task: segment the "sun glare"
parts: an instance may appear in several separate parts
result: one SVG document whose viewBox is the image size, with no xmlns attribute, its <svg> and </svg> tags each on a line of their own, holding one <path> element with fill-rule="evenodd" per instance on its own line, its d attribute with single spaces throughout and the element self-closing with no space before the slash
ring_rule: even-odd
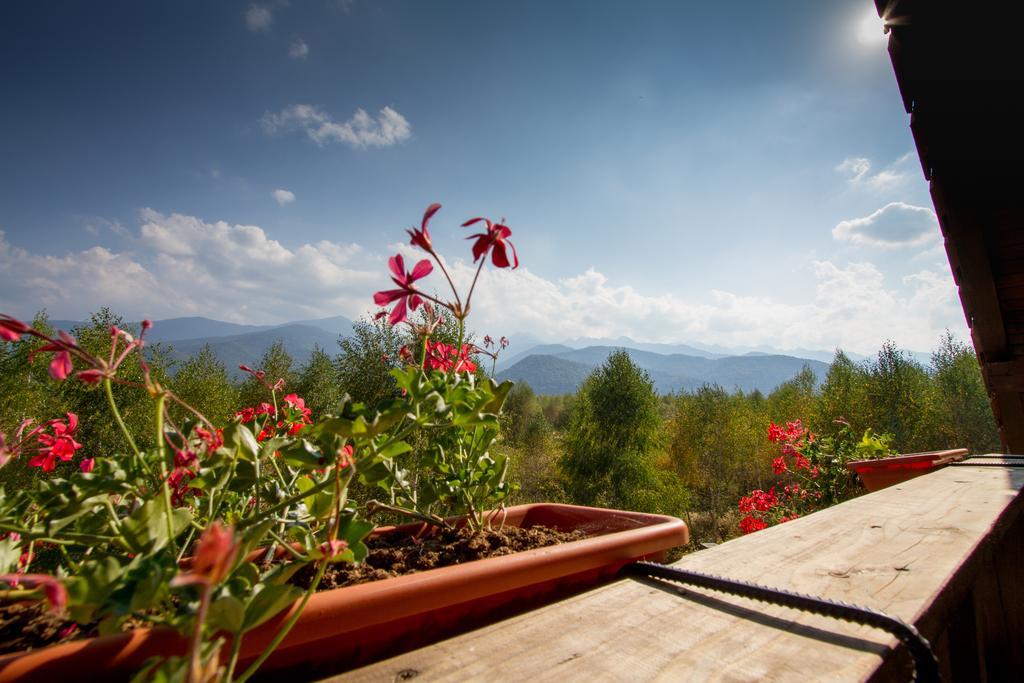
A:
<svg viewBox="0 0 1024 683">
<path fill-rule="evenodd" d="M 884 20 L 880 18 L 873 9 L 869 9 L 857 25 L 857 41 L 863 45 L 876 45 L 884 43 L 886 39 L 886 35 L 884 31 Z"/>
</svg>

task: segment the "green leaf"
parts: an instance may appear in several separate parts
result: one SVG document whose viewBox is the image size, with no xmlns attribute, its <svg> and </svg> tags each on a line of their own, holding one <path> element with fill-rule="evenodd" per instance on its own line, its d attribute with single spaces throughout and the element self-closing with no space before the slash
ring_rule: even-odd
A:
<svg viewBox="0 0 1024 683">
<path fill-rule="evenodd" d="M 414 447 L 403 441 L 397 441 L 390 444 L 377 452 L 377 457 L 391 459 L 408 452 L 412 451 Z"/>
<path fill-rule="evenodd" d="M 305 499 L 308 511 L 314 517 L 318 519 L 325 519 L 332 514 L 334 507 L 334 494 L 325 490 L 309 498 Z"/>
<path fill-rule="evenodd" d="M 168 528 L 161 497 L 156 497 L 143 504 L 137 511 L 121 521 L 122 536 L 134 553 L 149 553 L 164 547 L 168 542 Z M 172 511 L 172 520 L 173 533 L 176 538 L 190 525 L 192 514 L 187 508 L 177 508 Z"/>
<path fill-rule="evenodd" d="M 242 629 L 246 612 L 246 608 L 242 601 L 233 596 L 225 595 L 214 601 L 209 608 L 207 622 L 212 628 L 233 633 L 239 633 Z"/>
<path fill-rule="evenodd" d="M 286 608 L 302 595 L 303 591 L 295 586 L 284 584 L 271 584 L 266 586 L 250 600 L 246 607 L 241 629 L 241 632 L 246 632 L 260 625 Z"/>
</svg>

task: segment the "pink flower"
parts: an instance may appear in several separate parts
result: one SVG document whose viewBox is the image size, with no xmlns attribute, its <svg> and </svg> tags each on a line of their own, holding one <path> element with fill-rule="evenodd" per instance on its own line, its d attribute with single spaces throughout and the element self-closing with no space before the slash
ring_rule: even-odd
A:
<svg viewBox="0 0 1024 683">
<path fill-rule="evenodd" d="M 415 266 L 411 272 L 406 272 L 403 258 L 400 253 L 389 259 L 389 266 L 393 274 L 392 279 L 399 289 L 378 291 L 374 295 L 374 303 L 379 306 L 386 306 L 394 301 L 398 302 L 392 310 L 389 317 L 389 323 L 394 326 L 407 318 L 407 308 L 415 311 L 423 301 L 414 286 L 414 282 L 430 274 L 433 269 L 432 264 L 426 259 L 420 260 Z"/>
<path fill-rule="evenodd" d="M 0 339 L 12 342 L 19 341 L 22 335 L 30 329 L 28 325 L 14 318 L 5 315 L 0 318 Z"/>
<path fill-rule="evenodd" d="M 0 581 L 4 581 L 13 586 L 20 585 L 27 589 L 41 588 L 46 601 L 50 604 L 51 612 L 59 614 L 63 612 L 67 603 L 68 595 L 63 583 L 53 576 L 42 574 L 7 574 L 0 576 Z"/>
<path fill-rule="evenodd" d="M 487 232 L 470 235 L 467 239 L 477 239 L 472 248 L 474 263 L 491 251 L 492 261 L 496 267 L 503 268 L 511 266 L 514 268 L 518 267 L 518 260 L 514 245 L 506 240 L 511 234 L 511 230 L 506 226 L 500 223 L 493 223 L 485 218 L 473 218 L 463 224 L 465 228 L 481 221 L 485 223 Z M 513 260 L 510 264 L 506 248 L 511 249 Z"/>
<path fill-rule="evenodd" d="M 499 344 L 502 350 L 508 347 L 510 343 L 508 338 L 506 336 L 502 336 L 499 341 Z"/>
<path fill-rule="evenodd" d="M 410 243 L 414 246 L 418 246 L 429 253 L 433 253 L 433 249 L 431 239 L 427 227 L 430 219 L 442 206 L 438 203 L 433 203 L 426 210 L 423 217 L 420 231 L 414 228 L 407 230 L 411 238 Z"/>
<path fill-rule="evenodd" d="M 331 561 L 345 551 L 348 547 L 348 543 L 343 540 L 333 539 L 325 542 L 319 545 L 318 549 L 326 561 Z"/>
<path fill-rule="evenodd" d="M 74 440 L 73 436 L 77 429 L 78 423 L 77 415 L 69 412 L 67 416 L 67 424 L 60 420 L 52 420 L 47 423 L 52 430 L 53 434 L 43 433 L 38 435 L 37 440 L 43 447 L 39 449 L 38 454 L 29 461 L 29 465 L 40 467 L 46 472 L 53 471 L 58 458 L 63 461 L 71 460 L 75 452 L 83 446 Z"/>
<path fill-rule="evenodd" d="M 64 380 L 73 370 L 73 366 L 70 354 L 67 350 L 61 350 L 55 353 L 49 367 L 49 373 L 52 378 L 59 381 Z"/>
<path fill-rule="evenodd" d="M 198 584 L 209 586 L 217 585 L 230 573 L 239 548 L 235 540 L 233 528 L 229 526 L 225 527 L 217 519 L 204 531 L 197 544 L 191 567 L 187 572 L 180 574 L 169 582 L 171 586 Z"/>
<path fill-rule="evenodd" d="M 274 406 L 266 402 L 261 402 L 255 410 L 255 415 L 272 415 L 276 414 Z"/>
<path fill-rule="evenodd" d="M 94 470 L 95 462 L 95 458 L 84 458 L 80 463 L 80 468 L 83 473 L 90 473 Z"/>
<path fill-rule="evenodd" d="M 104 371 L 97 369 L 88 369 L 78 372 L 76 375 L 77 378 L 87 384 L 97 384 L 103 380 L 107 375 Z"/>
</svg>

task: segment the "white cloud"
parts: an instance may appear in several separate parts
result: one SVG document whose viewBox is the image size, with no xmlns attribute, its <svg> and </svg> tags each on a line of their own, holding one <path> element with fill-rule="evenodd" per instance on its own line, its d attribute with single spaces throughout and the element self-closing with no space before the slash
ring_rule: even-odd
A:
<svg viewBox="0 0 1024 683">
<path fill-rule="evenodd" d="M 869 159 L 862 157 L 848 157 L 835 167 L 836 171 L 848 175 L 848 180 L 851 185 L 882 191 L 894 190 L 900 188 L 911 176 L 913 163 L 916 159 L 916 153 L 911 151 L 895 160 L 889 165 L 875 173 L 871 173 L 872 165 Z"/>
<path fill-rule="evenodd" d="M 289 56 L 294 59 L 303 59 L 309 55 L 309 46 L 303 39 L 296 39 L 289 45 Z"/>
<path fill-rule="evenodd" d="M 129 319 L 202 315 L 236 322 L 265 323 L 342 314 L 353 317 L 372 310 L 372 292 L 390 287 L 384 253 L 366 253 L 358 245 L 323 241 L 287 247 L 256 226 L 211 222 L 180 214 L 165 214 L 147 209 L 141 213 L 140 225 L 120 252 L 98 246 L 61 256 L 33 253 L 10 244 L 0 232 L 0 310 L 27 317 L 44 305 L 53 317 L 77 318 L 106 304 Z M 874 263 L 814 262 L 815 286 L 800 300 L 780 301 L 770 295 L 715 290 L 689 297 L 671 293 L 653 294 L 613 281 L 594 269 L 556 280 L 544 278 L 523 267 L 517 270 L 484 269 L 472 301 L 471 330 L 494 335 L 531 332 L 547 339 L 629 336 L 645 342 L 700 342 L 729 346 L 830 349 L 837 346 L 870 354 L 888 337 L 907 348 L 929 350 L 947 327 L 966 337 L 963 317 L 949 271 L 925 269 L 891 283 Z M 454 280 L 464 293 L 476 270 L 471 262 L 458 260 L 448 263 Z M 446 296 L 444 279 L 436 272 L 422 283 Z M 413 261 L 424 256 L 404 243 L 396 247 Z"/>
<path fill-rule="evenodd" d="M 401 114 L 389 107 L 384 107 L 374 119 L 362 109 L 357 109 L 352 118 L 345 122 L 337 122 L 329 115 L 313 105 L 297 104 L 288 107 L 278 113 L 267 112 L 261 121 L 266 132 L 271 133 L 282 131 L 303 130 L 311 140 L 322 146 L 332 142 L 345 143 L 355 148 L 386 147 L 408 139 L 411 134 L 411 126 Z"/>
<path fill-rule="evenodd" d="M 264 32 L 269 31 L 273 21 L 273 14 L 270 6 L 252 4 L 245 13 L 245 19 L 248 29 L 253 32 Z"/>
<path fill-rule="evenodd" d="M 870 169 L 871 165 L 867 158 L 857 157 L 852 157 L 846 159 L 836 167 L 836 171 L 850 174 L 850 182 L 859 182 Z"/>
<path fill-rule="evenodd" d="M 294 202 L 296 198 L 293 192 L 283 189 L 275 189 L 271 194 L 274 199 L 281 207 Z"/>
<path fill-rule="evenodd" d="M 940 237 L 940 231 L 934 211 L 929 208 L 916 206 L 900 202 L 892 202 L 864 217 L 841 221 L 833 228 L 832 233 L 836 240 L 848 242 L 855 245 L 888 249 L 904 247 L 916 247 L 933 244 Z"/>
</svg>

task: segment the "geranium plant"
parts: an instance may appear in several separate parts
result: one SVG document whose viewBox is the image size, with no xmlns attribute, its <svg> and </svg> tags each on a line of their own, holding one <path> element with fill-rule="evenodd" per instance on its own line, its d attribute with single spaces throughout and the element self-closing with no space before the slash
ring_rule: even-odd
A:
<svg viewBox="0 0 1024 683">
<path fill-rule="evenodd" d="M 859 491 L 845 463 L 857 459 L 883 457 L 892 452 L 890 446 L 892 437 L 888 435 L 877 435 L 869 428 L 858 440 L 853 434 L 848 423 L 843 420 L 835 421 L 839 428 L 834 435 L 819 437 L 804 426 L 799 419 L 782 425 L 770 423 L 767 432 L 767 439 L 778 446 L 778 454 L 771 463 L 776 483 L 766 491 L 756 489 L 740 499 L 738 506 L 743 516 L 740 522 L 740 530 L 746 534 L 795 519 L 814 511 L 847 500 Z"/>
<path fill-rule="evenodd" d="M 362 562 L 368 551 L 363 541 L 375 528 L 369 516 L 382 509 L 447 528 L 450 516 L 465 514 L 472 529 L 487 526 L 486 510 L 500 506 L 508 493 L 505 459 L 489 452 L 498 432 L 498 415 L 511 386 L 477 375 L 476 348 L 465 342 L 465 323 L 478 277 L 488 257 L 496 267 L 516 267 L 518 261 L 507 226 L 476 217 L 464 225 L 484 224 L 486 230 L 471 236 L 476 273 L 463 298 L 429 238 L 428 223 L 441 205 L 429 206 L 419 229 L 410 230 L 411 243 L 428 253 L 451 287 L 451 301 L 422 289 L 421 281 L 434 270 L 430 259 L 421 260 L 408 271 L 400 254 L 389 261 L 395 287 L 373 296 L 393 325 L 408 322 L 418 336 L 417 348 L 403 350 L 403 365 L 392 371 L 400 393 L 374 407 L 344 399 L 335 413 L 314 418 L 301 397 L 260 370 L 240 366 L 265 386 L 265 400 L 240 410 L 228 424 L 216 425 L 153 378 L 145 361 L 147 320 L 137 336 L 112 326 L 109 353 L 102 357 L 89 353 L 67 332 L 50 335 L 7 315 L 0 318 L 0 338 L 9 342 L 35 337 L 33 357 L 46 356 L 53 381 L 80 381 L 104 392 L 111 416 L 124 434 L 125 453 L 95 453 L 75 439 L 79 419 L 73 414 L 39 423 L 27 418 L 9 439 L 0 433 L 0 466 L 37 468 L 43 473 L 29 486 L 0 492 L 0 574 L 8 587 L 0 595 L 6 601 L 40 600 L 67 618 L 69 626 L 88 625 L 102 635 L 141 625 L 167 625 L 188 635 L 188 655 L 152 661 L 138 677 L 180 681 L 248 680 L 286 636 L 332 562 Z M 114 384 L 132 386 L 155 404 L 151 448 L 142 448 L 125 424 L 111 389 Z M 238 666 L 241 643 L 249 631 L 296 604 L 264 653 L 243 670 Z M 454 346 L 431 338 L 443 310 L 457 320 L 459 340 Z M 364 506 L 349 499 L 349 487 L 356 479 L 381 493 Z M 141 383 L 121 378 L 118 368 L 134 353 L 142 369 Z M 34 567 L 33 553 L 41 544 L 55 549 L 55 561 Z M 415 483 L 407 473 L 411 464 L 430 473 Z M 409 322 L 409 312 L 425 307 L 424 324 Z M 312 579 L 300 584 L 294 578 L 305 567 Z M 77 468 L 57 467 L 66 461 L 77 461 Z"/>
</svg>

